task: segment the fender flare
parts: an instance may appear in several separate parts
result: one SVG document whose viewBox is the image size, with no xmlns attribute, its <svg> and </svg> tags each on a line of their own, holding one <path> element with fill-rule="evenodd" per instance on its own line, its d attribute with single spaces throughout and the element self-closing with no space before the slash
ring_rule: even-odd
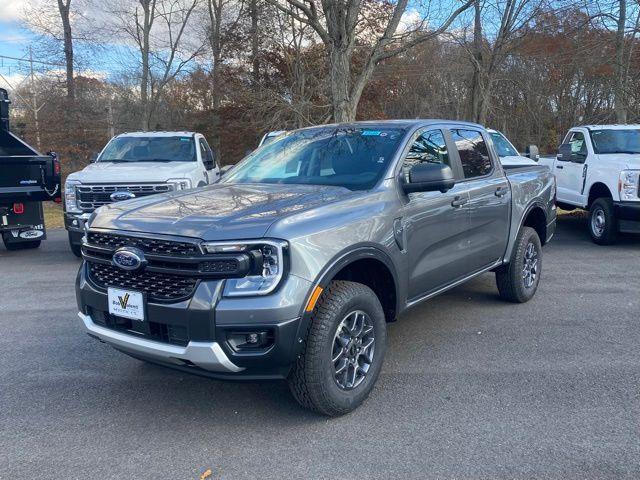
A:
<svg viewBox="0 0 640 480">
<path fill-rule="evenodd" d="M 545 219 L 545 227 L 548 223 L 548 214 L 544 204 L 539 200 L 535 199 L 527 207 L 521 217 L 518 224 L 518 228 L 516 229 L 515 233 L 510 239 L 507 246 L 504 257 L 504 263 L 510 262 L 511 255 L 515 244 L 515 241 L 524 224 L 524 221 L 534 208 L 540 208 L 543 212 Z M 546 243 L 546 239 L 541 239 L 542 243 Z"/>
<path fill-rule="evenodd" d="M 394 282 L 396 301 L 395 310 L 398 314 L 400 310 L 399 280 L 396 267 L 390 256 L 376 245 L 364 243 L 358 244 L 340 252 L 320 271 L 305 297 L 305 300 L 301 308 L 300 319 L 297 335 L 298 341 L 298 346 L 301 347 L 310 325 L 311 317 L 312 312 L 306 312 L 305 309 L 313 293 L 318 286 L 324 289 L 339 272 L 345 267 L 356 261 L 364 259 L 374 259 L 383 263 L 391 273 Z M 300 348 L 298 348 L 296 353 L 300 353 Z"/>
</svg>

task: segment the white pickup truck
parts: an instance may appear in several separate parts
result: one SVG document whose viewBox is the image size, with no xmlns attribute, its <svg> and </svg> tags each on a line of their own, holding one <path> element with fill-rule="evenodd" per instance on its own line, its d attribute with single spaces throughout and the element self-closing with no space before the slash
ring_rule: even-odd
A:
<svg viewBox="0 0 640 480">
<path fill-rule="evenodd" d="M 589 211 L 589 231 L 594 242 L 602 245 L 615 243 L 618 232 L 633 233 L 640 233 L 640 195 L 639 191 L 640 163 L 640 125 L 589 125 L 570 128 L 555 157 L 541 157 L 539 163 L 550 167 L 555 174 L 557 181 L 557 203 L 560 208 L 567 210 L 579 208 Z"/>
<path fill-rule="evenodd" d="M 111 139 L 93 162 L 85 168 L 68 176 L 64 188 L 64 207 L 65 227 L 68 231 L 70 247 L 74 255 L 81 256 L 81 240 L 84 233 L 84 223 L 95 209 L 110 203 L 166 192 L 200 187 L 217 182 L 220 177 L 220 169 L 216 162 L 212 151 L 202 134 L 191 132 L 135 132 L 118 135 Z"/>
</svg>

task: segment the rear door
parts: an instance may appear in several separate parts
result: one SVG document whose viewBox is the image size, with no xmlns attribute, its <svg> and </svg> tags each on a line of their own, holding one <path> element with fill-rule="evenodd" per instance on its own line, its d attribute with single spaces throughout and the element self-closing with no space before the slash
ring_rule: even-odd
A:
<svg viewBox="0 0 640 480">
<path fill-rule="evenodd" d="M 405 204 L 402 210 L 402 218 L 396 220 L 402 222 L 403 235 L 408 265 L 408 300 L 411 302 L 452 282 L 466 273 L 467 269 L 465 255 L 469 225 L 468 215 L 464 206 L 468 201 L 468 194 L 465 185 L 457 185 L 446 193 L 436 192 L 418 192 L 409 194 L 404 197 Z M 408 172 L 413 165 L 424 162 L 435 163 L 443 163 L 451 166 L 458 179 L 462 179 L 459 166 L 456 162 L 457 156 L 450 156 L 452 145 L 448 132 L 444 129 L 431 126 L 417 132 L 403 161 L 401 174 L 408 180 Z"/>
<path fill-rule="evenodd" d="M 459 187 L 468 191 L 469 201 L 465 209 L 469 214 L 468 249 L 466 257 L 468 275 L 495 263 L 502 258 L 506 249 L 510 225 L 511 203 L 511 191 L 507 180 L 497 160 L 490 152 L 489 144 L 481 129 L 466 126 L 451 128 L 451 135 L 462 167 L 464 178 Z"/>
</svg>

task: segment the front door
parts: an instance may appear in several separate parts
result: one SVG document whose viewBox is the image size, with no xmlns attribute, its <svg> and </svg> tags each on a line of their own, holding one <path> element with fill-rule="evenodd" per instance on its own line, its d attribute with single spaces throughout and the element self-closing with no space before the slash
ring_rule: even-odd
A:
<svg viewBox="0 0 640 480">
<path fill-rule="evenodd" d="M 415 300 L 446 285 L 463 276 L 466 270 L 465 250 L 468 246 L 467 237 L 469 222 L 466 206 L 468 199 L 467 186 L 457 185 L 446 193 L 436 192 L 421 192 L 408 194 L 402 214 L 408 266 L 408 301 Z M 450 164 L 455 173 L 460 169 L 450 163 L 449 148 L 445 139 L 445 133 L 439 129 L 429 129 L 418 134 L 403 162 L 403 175 L 407 176 L 412 165 L 423 162 Z"/>
<path fill-rule="evenodd" d="M 555 174 L 557 182 L 557 196 L 559 201 L 577 205 L 584 205 L 582 192 L 584 179 L 583 175 L 584 171 L 584 163 L 571 162 L 569 158 L 558 157 L 555 166 Z M 565 142 L 571 144 L 571 154 L 586 159 L 588 152 L 588 146 L 583 132 L 571 132 L 568 138 Z"/>
</svg>

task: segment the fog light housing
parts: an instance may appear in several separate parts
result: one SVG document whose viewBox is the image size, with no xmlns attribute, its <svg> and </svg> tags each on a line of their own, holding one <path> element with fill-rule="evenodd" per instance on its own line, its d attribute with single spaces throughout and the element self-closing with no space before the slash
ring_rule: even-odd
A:
<svg viewBox="0 0 640 480">
<path fill-rule="evenodd" d="M 272 346 L 274 342 L 274 335 L 272 330 L 256 330 L 258 331 L 227 332 L 227 343 L 231 349 L 238 352 L 245 351 L 265 350 Z"/>
</svg>

